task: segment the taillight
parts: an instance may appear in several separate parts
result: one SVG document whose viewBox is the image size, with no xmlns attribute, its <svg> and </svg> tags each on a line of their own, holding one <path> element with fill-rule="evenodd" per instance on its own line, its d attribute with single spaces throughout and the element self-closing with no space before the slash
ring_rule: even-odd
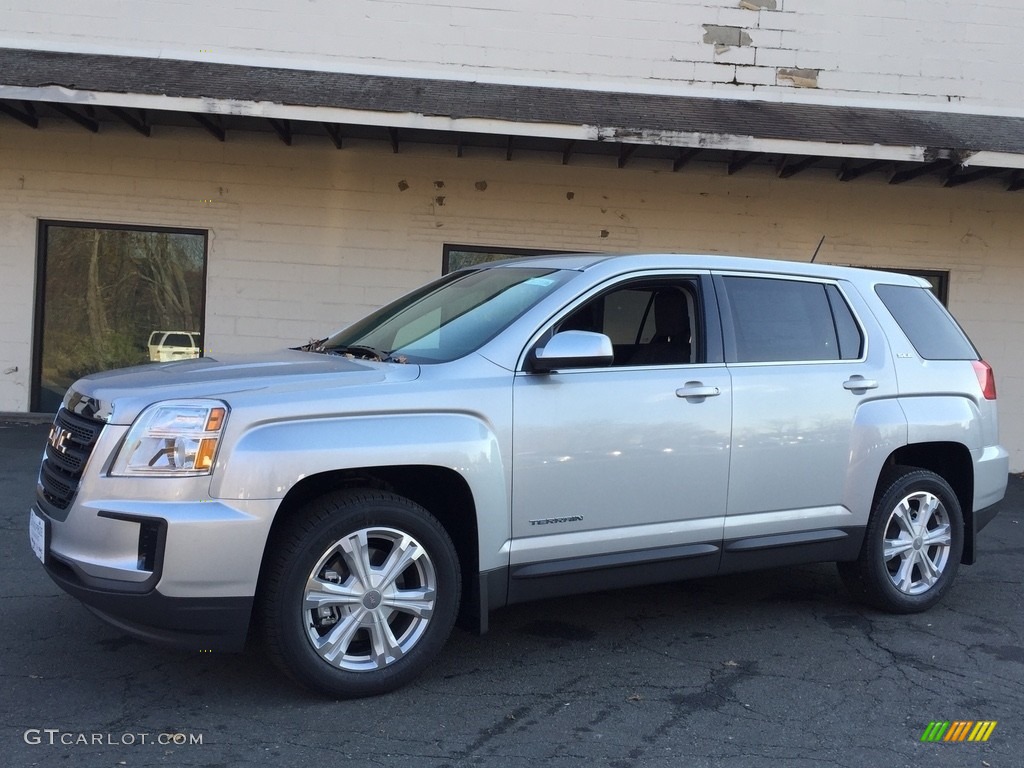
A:
<svg viewBox="0 0 1024 768">
<path fill-rule="evenodd" d="M 977 360 L 972 363 L 978 379 L 984 398 L 988 400 L 997 400 L 995 379 L 993 371 L 990 365 L 983 360 Z"/>
</svg>

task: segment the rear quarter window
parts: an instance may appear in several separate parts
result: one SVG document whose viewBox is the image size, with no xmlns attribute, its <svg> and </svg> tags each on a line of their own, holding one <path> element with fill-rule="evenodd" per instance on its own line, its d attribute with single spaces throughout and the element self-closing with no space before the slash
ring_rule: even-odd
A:
<svg viewBox="0 0 1024 768">
<path fill-rule="evenodd" d="M 930 360 L 975 360 L 980 357 L 973 345 L 931 291 L 923 287 L 888 285 L 876 285 L 875 292 L 922 358 Z"/>
</svg>

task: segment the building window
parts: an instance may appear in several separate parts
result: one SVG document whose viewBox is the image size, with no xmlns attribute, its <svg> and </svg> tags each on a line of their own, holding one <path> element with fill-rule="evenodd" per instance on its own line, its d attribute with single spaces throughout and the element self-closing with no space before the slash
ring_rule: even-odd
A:
<svg viewBox="0 0 1024 768">
<path fill-rule="evenodd" d="M 446 274 L 464 267 L 513 258 L 561 253 L 560 251 L 516 248 L 509 248 L 445 244 L 443 254 L 442 273 Z"/>
<path fill-rule="evenodd" d="M 929 282 L 932 291 L 944 306 L 948 306 L 949 271 L 890 268 L 877 268 L 881 271 L 895 272 L 924 278 Z"/>
<path fill-rule="evenodd" d="M 66 390 L 77 378 L 95 372 L 148 362 L 200 356 L 202 347 L 207 251 L 207 231 L 43 221 L 39 222 L 32 411 L 52 412 L 58 408 Z"/>
</svg>

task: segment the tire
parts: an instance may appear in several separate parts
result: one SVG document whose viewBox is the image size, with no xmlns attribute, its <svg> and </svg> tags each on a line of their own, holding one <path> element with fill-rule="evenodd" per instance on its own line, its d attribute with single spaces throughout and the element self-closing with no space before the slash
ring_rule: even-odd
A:
<svg viewBox="0 0 1024 768">
<path fill-rule="evenodd" d="M 340 492 L 319 498 L 297 513 L 270 548 L 261 589 L 262 630 L 268 654 L 288 675 L 301 684 L 335 698 L 355 698 L 382 694 L 407 684 L 425 670 L 447 640 L 456 618 L 461 591 L 460 569 L 454 545 L 441 524 L 422 507 L 398 495 L 374 490 Z"/>
<path fill-rule="evenodd" d="M 941 600 L 954 581 L 964 546 L 964 530 L 963 517 L 957 496 L 945 480 L 931 471 L 909 467 L 894 467 L 882 476 L 858 561 L 837 563 L 841 577 L 854 597 L 871 606 L 894 613 L 913 613 L 927 610 Z"/>
</svg>

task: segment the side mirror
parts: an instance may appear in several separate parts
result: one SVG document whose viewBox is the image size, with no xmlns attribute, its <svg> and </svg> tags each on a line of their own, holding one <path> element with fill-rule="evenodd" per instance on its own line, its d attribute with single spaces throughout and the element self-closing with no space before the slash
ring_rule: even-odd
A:
<svg viewBox="0 0 1024 768">
<path fill-rule="evenodd" d="M 605 366 L 610 366 L 615 358 L 610 338 L 603 334 L 586 331 L 568 330 L 554 335 L 544 347 L 535 349 L 531 357 L 532 370 L 536 372 L 548 372 L 560 369 Z"/>
</svg>

